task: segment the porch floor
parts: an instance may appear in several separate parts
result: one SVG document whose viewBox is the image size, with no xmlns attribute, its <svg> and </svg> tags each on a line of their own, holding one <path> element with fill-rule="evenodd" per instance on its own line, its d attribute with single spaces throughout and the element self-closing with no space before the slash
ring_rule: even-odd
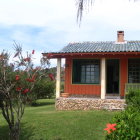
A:
<svg viewBox="0 0 140 140">
<path fill-rule="evenodd" d="M 102 98 L 100 96 L 90 95 L 71 95 L 67 98 L 87 98 L 98 99 Z M 121 99 L 119 95 L 115 94 L 109 94 L 111 95 L 107 94 L 105 97 L 105 99 Z"/>
</svg>

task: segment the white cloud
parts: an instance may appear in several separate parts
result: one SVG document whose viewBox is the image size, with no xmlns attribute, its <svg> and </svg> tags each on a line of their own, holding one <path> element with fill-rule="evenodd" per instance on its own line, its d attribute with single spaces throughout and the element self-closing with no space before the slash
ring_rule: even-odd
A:
<svg viewBox="0 0 140 140">
<path fill-rule="evenodd" d="M 139 27 L 140 21 L 140 3 L 139 1 L 137 2 L 126 0 L 106 0 L 98 1 L 96 0 L 91 12 L 85 18 L 85 20 L 89 20 L 88 21 L 93 23 L 93 21 L 97 21 L 101 22 L 103 26 L 106 26 L 106 24 L 110 24 L 112 27 L 112 25 L 117 28 L 123 29 L 136 30 L 140 30 L 140 25 Z"/>
<path fill-rule="evenodd" d="M 139 27 L 140 21 L 140 2 L 135 2 L 127 0 L 95 0 L 95 2 L 93 6 L 90 10 L 88 14 L 84 14 L 82 25 L 80 29 L 82 31 L 79 31 L 78 26 L 76 23 L 76 0 L 11 0 L 0 0 L 0 23 L 7 24 L 19 24 L 26 25 L 41 26 L 45 26 L 52 29 L 56 31 L 61 30 L 63 31 L 74 32 L 74 31 L 79 33 L 84 30 L 88 28 L 90 29 L 98 23 L 95 22 L 101 22 L 106 25 L 107 24 L 113 25 L 117 28 L 133 29 L 137 29 L 140 30 L 140 25 Z"/>
<path fill-rule="evenodd" d="M 39 26 L 47 26 L 48 23 L 52 21 L 57 21 L 59 18 L 59 20 L 65 17 L 70 15 L 73 10 L 71 7 L 75 8 L 74 2 L 62 0 L 57 1 L 55 0 L 15 0 L 3 0 L 5 1 L 0 0 L 0 22 L 6 24 L 23 24 Z"/>
</svg>

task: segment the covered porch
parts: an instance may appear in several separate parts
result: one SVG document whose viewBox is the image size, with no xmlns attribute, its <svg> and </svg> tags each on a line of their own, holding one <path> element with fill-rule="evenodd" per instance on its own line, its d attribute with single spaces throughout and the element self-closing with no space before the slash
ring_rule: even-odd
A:
<svg viewBox="0 0 140 140">
<path fill-rule="evenodd" d="M 65 71 L 65 83 L 64 94 L 63 92 L 64 97 L 71 96 L 79 97 L 83 95 L 83 97 L 93 97 L 103 99 L 120 99 L 124 98 L 126 90 L 129 88 L 139 88 L 140 70 L 140 59 L 136 57 L 136 55 L 132 57 L 133 56 L 123 55 L 110 55 L 110 58 L 109 55 L 100 56 L 100 58 L 98 54 L 98 57 L 93 56 L 88 58 L 79 57 L 79 59 L 77 59 L 77 57 L 66 58 Z M 56 89 L 56 98 L 62 97 L 60 91 L 61 93 L 60 85 L 61 81 L 60 77 L 61 69 L 61 58 L 57 58 L 57 68 Z M 87 65 L 83 64 L 81 65 L 81 60 L 90 60 L 92 63 L 92 65 L 88 63 Z M 84 73 L 89 74 L 84 80 L 82 75 L 83 71 L 82 68 L 87 69 L 88 69 L 87 73 L 84 69 Z M 79 75 L 81 76 L 80 82 L 78 81 L 79 79 L 73 77 Z M 96 72 L 92 72 L 92 68 L 93 69 L 97 68 L 99 72 L 95 71 Z M 95 66 L 93 60 L 97 60 L 100 61 L 99 62 L 97 66 L 97 61 L 96 62 Z M 76 63 L 76 67 L 80 66 L 81 70 L 78 67 L 76 72 L 74 68 Z M 89 81 L 89 76 L 92 81 Z M 93 83 L 88 83 L 90 82 L 95 82 Z M 75 60 L 77 61 L 75 64 Z M 77 73 L 81 73 L 81 75 L 79 74 Z M 93 80 L 96 79 L 96 81 Z M 99 75 L 98 77 L 96 76 Z"/>
<path fill-rule="evenodd" d="M 65 70 L 65 84 L 64 93 L 61 93 L 60 84 L 61 86 L 61 79 L 60 75 L 61 71 L 61 58 L 57 58 L 57 68 L 56 87 L 56 98 L 58 98 L 62 96 L 65 97 L 85 97 L 89 98 L 89 97 L 93 98 L 108 99 L 118 99 L 123 98 L 125 90 L 125 84 L 127 80 L 127 79 L 123 73 L 127 73 L 127 70 L 123 67 L 128 64 L 122 59 L 121 60 L 117 59 L 110 59 L 103 57 L 105 58 L 99 58 L 100 64 L 99 72 L 100 71 L 99 75 L 100 75 L 98 79 L 99 79 L 99 83 L 95 84 L 85 83 L 74 83 L 73 80 L 73 58 L 69 59 L 66 59 Z M 111 69 L 110 71 L 110 60 L 118 60 L 118 62 L 116 68 L 118 70 Z M 115 76 L 111 77 L 112 78 L 107 78 L 112 75 L 112 72 Z M 117 79 L 115 82 L 115 77 L 116 75 Z M 77 70 L 76 75 L 78 75 L 78 71 Z M 121 75 L 124 78 L 120 78 Z M 116 65 L 112 65 L 113 67 Z M 90 58 L 93 59 L 95 58 Z M 121 69 L 120 67 L 121 64 Z"/>
</svg>

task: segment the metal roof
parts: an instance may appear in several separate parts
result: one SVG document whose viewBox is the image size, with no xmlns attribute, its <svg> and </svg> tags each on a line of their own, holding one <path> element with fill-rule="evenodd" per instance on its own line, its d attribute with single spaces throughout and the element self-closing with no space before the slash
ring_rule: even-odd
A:
<svg viewBox="0 0 140 140">
<path fill-rule="evenodd" d="M 97 52 L 95 53 L 100 52 L 140 52 L 140 41 L 129 41 L 121 43 L 116 42 L 112 41 L 107 41 L 105 42 L 90 42 L 74 43 L 70 43 L 62 49 L 60 51 L 56 52 L 51 52 L 54 53 L 88 53 Z"/>
</svg>

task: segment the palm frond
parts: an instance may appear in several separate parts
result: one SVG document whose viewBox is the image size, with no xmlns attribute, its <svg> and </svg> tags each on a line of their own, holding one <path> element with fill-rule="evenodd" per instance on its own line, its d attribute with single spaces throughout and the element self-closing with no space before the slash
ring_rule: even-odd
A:
<svg viewBox="0 0 140 140">
<path fill-rule="evenodd" d="M 83 11 L 88 8 L 93 4 L 94 0 L 77 0 L 77 7 L 78 5 L 77 14 L 77 24 L 78 22 L 80 26 L 80 24 L 82 19 Z"/>
</svg>

